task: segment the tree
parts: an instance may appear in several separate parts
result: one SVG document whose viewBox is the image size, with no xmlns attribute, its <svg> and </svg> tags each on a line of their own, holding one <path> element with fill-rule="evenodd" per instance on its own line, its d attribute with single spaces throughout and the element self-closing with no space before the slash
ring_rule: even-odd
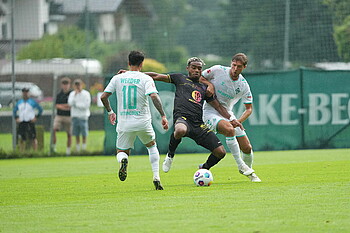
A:
<svg viewBox="0 0 350 233">
<path fill-rule="evenodd" d="M 334 30 L 334 36 L 338 51 L 339 56 L 346 61 L 350 61 L 350 18 L 349 14 L 350 10 L 350 1 L 346 0 L 324 0 L 325 4 L 328 5 L 331 10 L 332 16 L 333 16 Z"/>
<path fill-rule="evenodd" d="M 144 48 L 147 57 L 161 61 L 167 65 L 174 62 L 178 62 L 179 59 L 173 59 L 173 54 L 179 55 L 180 54 L 187 54 L 187 51 L 183 52 L 183 48 L 179 48 L 177 41 L 179 31 L 185 24 L 183 17 L 185 11 L 187 0 L 179 0 L 175 1 L 169 0 L 152 0 L 152 6 L 154 7 L 152 11 L 154 15 L 151 19 L 132 14 L 131 20 L 133 27 L 133 39 Z M 148 23 L 144 24 L 146 20 Z"/>
<path fill-rule="evenodd" d="M 350 1 L 346 0 L 323 0 L 324 4 L 326 4 L 331 10 L 332 15 L 334 24 L 338 26 L 342 25 L 349 14 L 350 10 Z"/>
<path fill-rule="evenodd" d="M 20 50 L 17 55 L 17 59 L 19 60 L 26 59 L 31 59 L 35 60 L 47 58 L 47 59 L 51 58 L 64 57 L 63 46 L 63 44 L 61 40 L 56 36 L 46 35 L 41 40 L 37 40 L 32 42 L 28 45 Z"/>
<path fill-rule="evenodd" d="M 253 63 L 254 70 L 266 69 L 265 67 L 272 69 L 281 69 L 284 57 L 285 36 L 286 28 L 289 29 L 288 45 L 289 53 L 289 61 L 298 65 L 302 64 L 304 65 L 324 60 L 333 61 L 339 60 L 336 50 L 336 46 L 332 35 L 333 31 L 330 11 L 322 2 L 322 0 L 296 0 L 290 1 L 290 12 L 289 25 L 285 25 L 286 19 L 286 1 L 273 0 L 267 1 L 254 0 L 244 1 L 239 1 L 231 0 L 227 3 L 222 5 L 223 19 L 220 27 L 223 35 L 222 39 L 217 40 L 222 44 L 221 48 L 232 53 L 239 51 L 247 53 Z"/>
<path fill-rule="evenodd" d="M 343 58 L 346 62 L 350 62 L 350 16 L 348 16 L 344 21 L 344 23 L 343 24 L 339 26 L 335 26 L 335 30 L 334 35 L 336 43 L 338 48 L 338 52 L 339 56 Z"/>
<path fill-rule="evenodd" d="M 64 27 L 59 30 L 57 34 L 51 35 L 45 35 L 42 39 L 31 42 L 27 46 L 23 48 L 18 52 L 17 59 L 31 59 L 38 60 L 36 59 L 64 58 L 85 58 L 87 53 L 86 50 L 86 33 L 83 31 L 78 29 L 77 27 L 72 26 L 70 27 Z M 104 55 L 110 53 L 110 47 L 96 40 L 93 40 L 89 45 L 89 51 L 90 57 L 101 59 L 103 59 Z"/>
</svg>

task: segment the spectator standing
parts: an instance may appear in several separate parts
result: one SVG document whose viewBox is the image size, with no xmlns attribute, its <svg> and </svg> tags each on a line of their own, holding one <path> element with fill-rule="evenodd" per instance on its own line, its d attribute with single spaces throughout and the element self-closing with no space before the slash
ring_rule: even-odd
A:
<svg viewBox="0 0 350 233">
<path fill-rule="evenodd" d="M 72 90 L 71 89 L 71 82 L 70 78 L 66 77 L 65 77 L 61 79 L 61 91 L 57 94 L 56 101 L 56 105 L 57 113 L 54 120 L 53 146 L 55 152 L 56 150 L 56 145 L 57 139 L 56 134 L 59 130 L 64 129 L 67 133 L 66 155 L 69 156 L 71 153 L 71 144 L 72 140 L 71 137 L 72 133 L 71 120 L 71 114 L 70 107 L 68 104 L 68 97 Z"/>
<path fill-rule="evenodd" d="M 88 127 L 88 119 L 90 115 L 90 111 L 91 99 L 90 93 L 86 90 L 83 89 L 83 83 L 81 79 L 75 79 L 73 85 L 73 91 L 69 95 L 68 100 L 68 104 L 71 108 L 72 128 L 72 135 L 76 137 L 76 151 L 79 152 L 82 150 L 86 150 L 87 145 Z M 82 137 L 82 144 L 80 144 L 81 140 L 80 139 L 80 134 Z"/>
<path fill-rule="evenodd" d="M 32 141 L 32 147 L 35 152 L 38 146 L 38 142 L 36 136 L 35 123 L 37 118 L 41 116 L 43 109 L 34 99 L 30 98 L 29 88 L 22 88 L 22 98 L 16 104 L 13 110 L 13 114 L 18 124 L 18 134 L 20 146 L 20 150 L 22 153 L 25 149 L 25 143 L 28 138 Z"/>
</svg>

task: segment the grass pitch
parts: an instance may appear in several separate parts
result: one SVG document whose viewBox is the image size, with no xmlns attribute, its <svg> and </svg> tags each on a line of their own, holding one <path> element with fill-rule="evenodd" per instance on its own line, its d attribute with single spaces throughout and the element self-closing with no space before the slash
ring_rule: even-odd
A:
<svg viewBox="0 0 350 233">
<path fill-rule="evenodd" d="M 198 164 L 205 161 L 207 154 L 182 154 L 176 155 L 171 171 L 165 174 L 161 171 L 161 178 L 165 191 L 155 191 L 152 182 L 152 173 L 147 156 L 131 156 L 129 161 L 128 178 L 123 183 L 117 179 L 118 164 L 113 156 L 45 158 L 0 160 L 0 232 L 219 232 L 350 232 L 350 149 L 336 149 L 334 150 L 311 150 L 260 152 L 255 153 L 255 170 L 263 183 L 252 183 L 237 171 L 233 158 L 229 155 L 211 170 L 214 176 L 214 183 L 209 187 L 195 187 L 192 178 Z"/>
</svg>

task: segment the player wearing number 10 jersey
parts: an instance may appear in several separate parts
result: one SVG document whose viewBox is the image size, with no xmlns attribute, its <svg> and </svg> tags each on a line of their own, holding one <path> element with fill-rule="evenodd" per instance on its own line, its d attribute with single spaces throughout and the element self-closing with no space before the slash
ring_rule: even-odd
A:
<svg viewBox="0 0 350 233">
<path fill-rule="evenodd" d="M 101 97 L 101 100 L 107 110 L 110 123 L 114 125 L 116 120 L 116 116 L 111 107 L 108 98 L 112 93 L 116 92 L 118 116 L 117 131 L 117 159 L 120 164 L 119 173 L 119 178 L 122 182 L 126 179 L 127 175 L 128 156 L 130 155 L 130 149 L 134 147 L 134 142 L 137 136 L 143 144 L 147 147 L 149 154 L 149 159 L 151 163 L 153 174 L 153 180 L 156 190 L 162 190 L 163 188 L 160 182 L 159 171 L 159 152 L 155 140 L 155 134 L 151 122 L 151 116 L 148 99 L 148 96 L 150 96 L 155 107 L 162 117 L 162 125 L 164 129 L 168 130 L 168 122 L 166 117 L 156 88 L 153 79 L 149 76 L 140 72 L 142 68 L 144 57 L 143 53 L 136 51 L 131 51 L 129 55 L 129 71 L 114 76 L 105 89 Z"/>
</svg>

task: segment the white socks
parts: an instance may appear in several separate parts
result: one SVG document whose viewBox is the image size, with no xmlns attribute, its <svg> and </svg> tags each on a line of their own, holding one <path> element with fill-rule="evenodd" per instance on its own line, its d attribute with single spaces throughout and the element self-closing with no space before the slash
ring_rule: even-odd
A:
<svg viewBox="0 0 350 233">
<path fill-rule="evenodd" d="M 159 170 L 159 162 L 160 158 L 158 149 L 157 148 L 156 144 L 151 147 L 147 147 L 147 148 L 149 155 L 149 160 L 151 164 L 153 175 L 153 179 L 156 180 L 160 181 Z"/>
<path fill-rule="evenodd" d="M 118 162 L 121 163 L 121 160 L 124 158 L 128 159 L 128 155 L 124 152 L 119 152 L 116 156 Z"/>
<path fill-rule="evenodd" d="M 153 179 L 156 180 L 160 181 L 159 168 L 159 161 L 160 159 L 159 152 L 156 145 L 155 145 L 151 147 L 147 147 L 147 148 L 149 155 L 149 160 L 151 164 L 153 175 Z M 118 162 L 120 163 L 124 158 L 128 159 L 128 155 L 124 152 L 119 152 L 116 156 Z"/>
<path fill-rule="evenodd" d="M 226 143 L 232 154 L 239 168 L 240 167 L 244 164 L 244 162 L 240 155 L 240 150 L 238 142 L 235 136 L 233 137 L 226 137 Z"/>
<path fill-rule="evenodd" d="M 253 150 L 252 149 L 250 154 L 241 153 L 243 154 L 243 161 L 251 168 L 252 168 L 253 162 L 253 158 L 254 158 L 253 154 Z"/>
<path fill-rule="evenodd" d="M 76 144 L 76 151 L 79 152 L 81 151 L 81 148 L 80 144 Z"/>
<path fill-rule="evenodd" d="M 82 143 L 80 146 L 80 144 L 76 144 L 76 151 L 78 152 L 82 151 L 80 150 L 86 151 L 87 145 L 86 143 Z"/>
</svg>

